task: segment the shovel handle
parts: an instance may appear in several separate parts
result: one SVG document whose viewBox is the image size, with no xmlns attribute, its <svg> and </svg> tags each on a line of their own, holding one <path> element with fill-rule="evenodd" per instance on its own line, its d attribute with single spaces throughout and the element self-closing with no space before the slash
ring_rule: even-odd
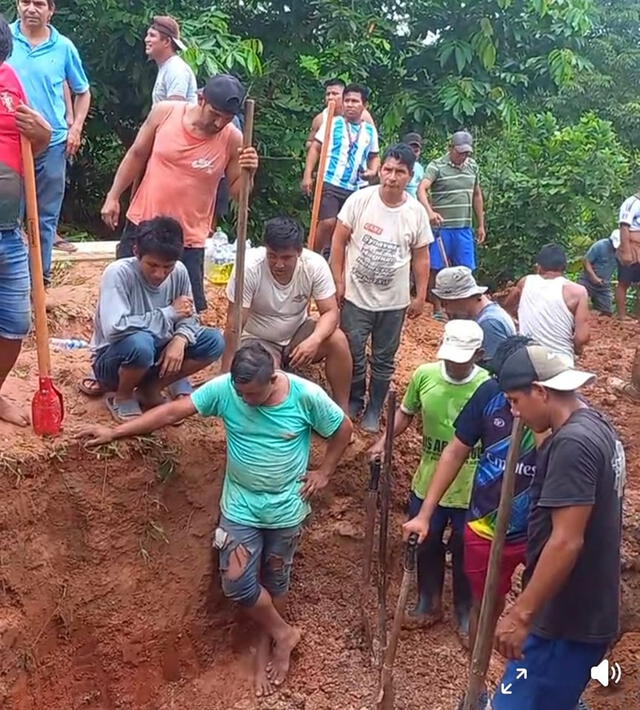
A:
<svg viewBox="0 0 640 710">
<path fill-rule="evenodd" d="M 406 544 L 404 564 L 404 570 L 408 572 L 412 572 L 415 570 L 417 557 L 418 537 L 417 533 L 411 533 Z"/>
</svg>

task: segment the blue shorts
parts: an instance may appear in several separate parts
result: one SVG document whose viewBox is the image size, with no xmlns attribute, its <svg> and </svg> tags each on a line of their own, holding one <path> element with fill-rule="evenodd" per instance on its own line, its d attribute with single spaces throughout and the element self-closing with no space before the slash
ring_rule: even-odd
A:
<svg viewBox="0 0 640 710">
<path fill-rule="evenodd" d="M 149 331 L 138 331 L 102 349 L 94 357 L 93 368 L 96 379 L 105 390 L 112 391 L 117 389 L 119 381 L 119 371 L 121 367 L 150 370 L 142 382 L 158 377 L 156 363 L 165 344 L 160 345 Z M 185 353 L 185 359 L 196 360 L 203 360 L 203 366 L 218 359 L 224 350 L 224 340 L 219 331 L 211 328 L 203 328 L 200 332 L 194 345 L 187 346 Z"/>
<path fill-rule="evenodd" d="M 265 588 L 272 597 L 282 597 L 288 592 L 293 561 L 301 533 L 302 524 L 287 528 L 267 529 L 252 527 L 236 523 L 221 515 L 219 526 L 214 535 L 214 546 L 219 552 L 219 565 L 223 591 L 226 597 L 243 606 L 250 607 L 255 605 L 261 593 L 261 587 Z M 247 551 L 246 562 L 242 569 L 235 569 L 231 562 L 232 554 L 241 546 Z"/>
<path fill-rule="evenodd" d="M 434 231 L 435 240 L 430 246 L 430 266 L 432 270 L 439 271 L 447 266 L 443 260 L 440 247 L 438 243 L 438 235 L 442 241 L 450 266 L 467 266 L 472 270 L 476 270 L 476 250 L 474 230 L 470 227 L 456 228 L 442 227 Z"/>
<path fill-rule="evenodd" d="M 607 643 L 585 643 L 562 640 L 550 640 L 531 634 L 527 638 L 523 649 L 524 659 L 508 663 L 493 700 L 493 710 L 574 710 L 590 678 L 590 667 L 598 665 L 605 655 L 608 647 Z M 527 678 L 517 679 L 518 669 L 527 668 Z M 512 694 L 505 694 L 501 692 L 503 688 L 510 690 Z"/>
<path fill-rule="evenodd" d="M 27 249 L 20 228 L 0 230 L 0 338 L 11 340 L 22 340 L 29 332 L 31 323 L 30 302 L 30 279 L 28 255 Z"/>
</svg>

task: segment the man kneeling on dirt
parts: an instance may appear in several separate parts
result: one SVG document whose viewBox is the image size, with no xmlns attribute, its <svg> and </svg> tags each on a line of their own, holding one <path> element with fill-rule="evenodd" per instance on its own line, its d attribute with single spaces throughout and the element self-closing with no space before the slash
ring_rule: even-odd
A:
<svg viewBox="0 0 640 710">
<path fill-rule="evenodd" d="M 213 545 L 218 549 L 223 591 L 227 597 L 243 606 L 260 630 L 257 646 L 255 676 L 256 694 L 262 697 L 284 682 L 289 666 L 291 652 L 300 640 L 300 632 L 283 619 L 292 565 L 303 522 L 310 512 L 308 498 L 324 488 L 349 442 L 352 431 L 351 421 L 319 386 L 302 378 L 275 369 L 272 355 L 260 343 L 252 343 L 241 348 L 234 356 L 229 373 L 209 381 L 189 397 L 158 407 L 137 419 L 114 428 L 94 425 L 79 433 L 79 437 L 92 437 L 88 445 L 104 444 L 118 438 L 148 433 L 197 413 L 205 417 L 217 416 L 223 419 L 228 439 L 226 472 L 220 506 L 221 514 Z M 313 431 L 328 440 L 324 459 L 317 470 L 307 473 Z"/>
<path fill-rule="evenodd" d="M 106 392 L 105 403 L 116 421 L 124 421 L 142 415 L 141 406 L 152 407 L 163 403 L 163 389 L 174 399 L 190 395 L 192 388 L 187 378 L 220 358 L 223 348 L 223 338 L 217 330 L 202 327 L 195 314 L 188 272 L 179 260 L 183 250 L 183 232 L 178 222 L 169 217 L 157 217 L 140 223 L 136 231 L 135 256 L 114 262 L 107 267 L 103 274 L 92 342 L 94 372 L 97 384 L 90 393 Z"/>
<path fill-rule="evenodd" d="M 348 411 L 352 364 L 349 346 L 345 335 L 338 327 L 340 315 L 336 298 L 336 289 L 330 268 L 322 256 L 303 247 L 303 229 L 296 220 L 286 217 L 270 219 L 265 225 L 264 246 L 249 251 L 245 275 L 242 316 L 242 344 L 258 341 L 272 354 L 277 368 L 296 369 L 324 360 L 327 378 L 335 400 L 344 411 Z M 236 275 L 232 275 L 227 291 L 229 303 L 225 336 L 226 344 L 222 370 L 228 372 L 233 354 L 232 333 Z M 317 321 L 308 316 L 308 308 L 312 298 L 315 302 L 319 315 Z"/>
</svg>

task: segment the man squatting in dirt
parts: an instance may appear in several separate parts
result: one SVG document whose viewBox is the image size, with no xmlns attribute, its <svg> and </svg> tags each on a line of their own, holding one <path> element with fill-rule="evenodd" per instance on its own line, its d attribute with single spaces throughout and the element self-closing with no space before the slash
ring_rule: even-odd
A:
<svg viewBox="0 0 640 710">
<path fill-rule="evenodd" d="M 347 414 L 351 381 L 352 360 L 346 336 L 339 327 L 340 315 L 336 298 L 336 287 L 329 267 L 325 259 L 314 251 L 304 248 L 304 232 L 299 222 L 288 217 L 277 217 L 266 222 L 264 232 L 264 246 L 247 251 L 242 314 L 242 344 L 258 341 L 273 355 L 277 367 L 294 370 L 324 360 L 326 377 L 336 402 Z M 227 288 L 228 308 L 225 335 L 226 346 L 221 371 L 228 372 L 233 354 L 232 342 L 235 292 L 235 269 Z M 316 320 L 307 315 L 312 298 L 320 315 Z"/>
<path fill-rule="evenodd" d="M 41 115 L 29 107 L 27 97 L 15 70 L 5 62 L 12 51 L 13 42 L 11 28 L 0 14 L 0 391 L 20 353 L 22 341 L 29 332 L 31 322 L 30 309 L 30 280 L 28 256 L 20 225 L 23 206 L 23 160 L 20 139 L 21 135 L 30 141 L 34 154 L 41 154 L 48 147 L 52 132 L 50 125 Z M 29 426 L 28 413 L 0 394 L 0 419 L 19 426 Z"/>
<path fill-rule="evenodd" d="M 338 405 L 317 385 L 297 376 L 275 369 L 272 354 L 259 343 L 254 342 L 240 348 L 233 358 L 229 374 L 223 374 L 206 383 L 190 396 L 165 404 L 115 428 L 96 425 L 87 427 L 78 434 L 92 445 L 104 444 L 117 439 L 151 432 L 197 413 L 205 417 L 218 416 L 224 421 L 227 437 L 227 464 L 220 507 L 221 515 L 214 537 L 214 546 L 218 549 L 223 591 L 227 597 L 241 605 L 260 630 L 256 642 L 255 689 L 258 696 L 266 695 L 284 682 L 289 668 L 291 652 L 300 640 L 300 632 L 284 620 L 291 570 L 303 523 L 310 511 L 309 498 L 325 488 L 350 440 L 353 428 L 349 419 Z M 327 440 L 324 458 L 317 470 L 308 472 L 312 431 Z"/>
</svg>

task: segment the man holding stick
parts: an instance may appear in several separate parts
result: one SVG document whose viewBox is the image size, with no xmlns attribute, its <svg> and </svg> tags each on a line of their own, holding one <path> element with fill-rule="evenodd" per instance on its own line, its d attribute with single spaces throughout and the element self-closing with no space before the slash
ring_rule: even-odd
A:
<svg viewBox="0 0 640 710">
<path fill-rule="evenodd" d="M 275 369 L 271 354 L 259 342 L 243 346 L 235 355 L 229 373 L 210 380 L 190 396 L 153 409 L 137 419 L 113 428 L 97 425 L 86 427 L 77 436 L 89 439 L 88 445 L 100 445 L 120 438 L 149 433 L 198 413 L 204 417 L 220 417 L 224 422 L 228 439 L 226 472 L 220 506 L 221 514 L 213 543 L 218 552 L 223 592 L 227 597 L 242 606 L 260 631 L 256 640 L 255 690 L 258 696 L 268 695 L 285 681 L 289 669 L 291 653 L 300 640 L 300 631 L 284 620 L 292 567 L 304 520 L 310 513 L 309 499 L 325 488 L 350 440 L 352 429 L 351 421 L 320 387 L 304 379 Z M 308 472 L 312 431 L 327 440 L 325 455 L 318 469 Z"/>
<path fill-rule="evenodd" d="M 571 368 L 565 359 L 539 346 L 529 346 L 507 357 L 500 370 L 499 381 L 515 411 L 535 433 L 552 432 L 540 448 L 531 496 L 524 591 L 499 623 L 495 633 L 495 647 L 509 661 L 494 700 L 494 710 L 574 710 L 590 678 L 590 668 L 599 664 L 619 633 L 620 559 L 623 496 L 625 481 L 625 452 L 616 432 L 605 416 L 588 406 L 577 390 L 594 379 L 594 375 Z M 524 676 L 517 668 L 528 670 Z"/>
</svg>

